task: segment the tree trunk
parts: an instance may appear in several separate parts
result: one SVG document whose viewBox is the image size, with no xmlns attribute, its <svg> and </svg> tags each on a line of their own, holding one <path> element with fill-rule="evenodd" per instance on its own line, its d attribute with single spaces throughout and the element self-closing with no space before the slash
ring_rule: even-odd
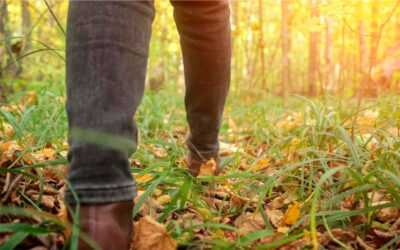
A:
<svg viewBox="0 0 400 250">
<path fill-rule="evenodd" d="M 23 34 L 26 38 L 25 45 L 23 50 L 25 51 L 29 51 L 31 47 L 30 35 L 31 21 L 31 17 L 29 9 L 29 1 L 21 1 L 22 17 L 22 32 Z"/>
<path fill-rule="evenodd" d="M 281 2 L 282 14 L 282 25 L 281 29 L 282 37 L 282 93 L 283 101 L 285 105 L 287 104 L 288 94 L 288 89 L 290 78 L 289 79 L 290 74 L 289 65 L 290 60 L 289 56 L 290 50 L 290 41 L 288 25 L 288 7 L 289 1 L 287 0 L 282 0 Z"/>
<path fill-rule="evenodd" d="M 311 31 L 310 33 L 309 50 L 309 72 L 308 83 L 309 87 L 308 92 L 309 96 L 316 96 L 316 88 L 317 68 L 318 67 L 317 63 L 318 47 L 317 49 L 318 36 L 318 32 L 316 31 Z M 318 9 L 317 11 L 318 0 L 310 0 L 311 6 L 311 14 L 312 18 L 317 18 L 318 16 Z"/>
<path fill-rule="evenodd" d="M 326 81 L 326 86 L 325 88 L 327 92 L 331 92 L 335 89 L 334 82 L 335 82 L 334 75 L 333 51 L 333 31 L 332 18 L 328 16 L 325 17 L 326 28 L 325 32 L 326 38 L 325 54 L 326 66 L 326 78 L 325 83 Z"/>
<path fill-rule="evenodd" d="M 365 74 L 368 68 L 368 55 L 367 46 L 366 29 L 365 24 L 363 20 L 359 20 L 358 26 L 359 34 L 359 63 L 360 67 L 359 72 L 363 75 Z"/>
<path fill-rule="evenodd" d="M 373 57 L 376 43 L 378 34 L 378 29 L 379 29 L 378 25 L 378 21 L 377 19 L 379 15 L 379 9 L 377 5 L 377 1 L 371 1 L 371 28 L 370 47 L 370 62 L 373 68 L 375 66 L 376 62 L 374 57 Z"/>
<path fill-rule="evenodd" d="M 264 44 L 263 31 L 264 33 L 263 24 L 263 0 L 259 0 L 259 19 L 260 31 L 259 44 L 260 48 L 261 64 L 261 85 L 264 90 L 266 86 L 265 81 L 265 67 L 264 48 Z"/>
<path fill-rule="evenodd" d="M 4 60 L 4 56 L 6 51 L 7 42 L 5 46 L 0 46 L 0 95 L 0 103 L 4 103 L 6 95 L 5 87 L 3 81 L 3 79 L 4 75 L 2 70 L 1 70 L 4 66 L 3 64 Z M 6 36 L 6 32 L 5 27 L 7 20 L 7 14 L 8 16 L 7 9 L 7 4 L 5 0 L 4 1 L 0 1 L 0 40 L 4 39 Z"/>
<path fill-rule="evenodd" d="M 340 62 L 339 81 L 339 92 L 342 93 L 343 89 L 344 89 L 346 80 L 345 75 L 345 70 L 347 69 L 345 66 L 345 52 L 346 34 L 346 26 L 344 22 L 343 21 L 341 35 L 342 42 L 341 40 L 340 58 Z"/>
</svg>

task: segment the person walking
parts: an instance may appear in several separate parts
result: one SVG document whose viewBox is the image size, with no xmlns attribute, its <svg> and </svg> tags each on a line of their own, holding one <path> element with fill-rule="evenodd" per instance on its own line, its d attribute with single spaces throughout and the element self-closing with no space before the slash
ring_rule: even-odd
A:
<svg viewBox="0 0 400 250">
<path fill-rule="evenodd" d="M 68 157 L 70 164 L 68 178 L 71 187 L 67 188 L 65 196 L 67 204 L 73 207 L 80 203 L 80 228 L 103 249 L 127 249 L 132 235 L 132 218 L 136 185 L 131 173 L 128 159 L 135 150 L 137 142 L 137 130 L 133 118 L 143 96 L 148 59 L 151 28 L 155 15 L 154 0 L 132 0 L 130 1 L 70 1 L 68 13 L 66 47 L 66 74 L 67 96 L 66 106 L 69 129 L 68 139 L 70 146 Z M 227 0 L 171 0 L 174 10 L 174 18 L 179 33 L 183 58 L 186 89 L 185 98 L 185 105 L 190 132 L 187 142 L 189 152 L 187 158 L 188 170 L 194 177 L 199 174 L 201 164 L 214 157 L 219 171 L 219 146 L 218 137 L 224 106 L 230 83 L 231 44 L 230 31 L 230 8 Z M 80 240 L 78 249 L 90 249 L 88 244 Z"/>
</svg>

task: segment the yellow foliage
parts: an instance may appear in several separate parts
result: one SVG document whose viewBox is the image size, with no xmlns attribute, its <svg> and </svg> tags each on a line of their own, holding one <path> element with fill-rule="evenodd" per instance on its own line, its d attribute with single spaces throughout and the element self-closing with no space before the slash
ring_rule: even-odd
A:
<svg viewBox="0 0 400 250">
<path fill-rule="evenodd" d="M 0 126 L 0 137 L 6 140 L 10 140 L 14 135 L 14 128 L 9 124 L 5 122 L 3 122 Z"/>
<path fill-rule="evenodd" d="M 171 198 L 170 195 L 167 194 L 165 195 L 160 196 L 157 200 L 158 201 L 160 205 L 165 205 L 170 203 L 171 202 Z"/>
<path fill-rule="evenodd" d="M 291 226 L 295 224 L 298 220 L 299 219 L 301 214 L 300 207 L 300 203 L 295 201 L 294 200 L 294 204 L 289 206 L 281 222 L 281 226 L 283 227 L 287 226 Z"/>
<path fill-rule="evenodd" d="M 153 176 L 149 174 L 144 174 L 144 175 L 137 177 L 135 177 L 136 182 L 139 183 L 144 183 L 148 182 L 153 179 Z"/>
</svg>

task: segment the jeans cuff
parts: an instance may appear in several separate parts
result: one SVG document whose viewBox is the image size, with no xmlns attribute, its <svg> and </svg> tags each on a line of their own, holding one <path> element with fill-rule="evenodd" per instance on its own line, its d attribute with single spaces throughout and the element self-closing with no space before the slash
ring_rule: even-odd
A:
<svg viewBox="0 0 400 250">
<path fill-rule="evenodd" d="M 132 200 L 135 198 L 137 193 L 135 184 L 130 184 L 132 185 L 128 185 L 117 187 L 84 188 L 75 188 L 74 190 L 79 199 L 80 204 L 100 204 Z M 66 203 L 73 206 L 77 204 L 77 202 L 73 194 L 68 187 L 65 193 L 65 199 Z"/>
</svg>

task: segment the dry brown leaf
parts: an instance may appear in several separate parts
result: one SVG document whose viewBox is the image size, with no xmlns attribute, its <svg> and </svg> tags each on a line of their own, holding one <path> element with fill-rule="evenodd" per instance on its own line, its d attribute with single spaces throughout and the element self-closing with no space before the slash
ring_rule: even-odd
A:
<svg viewBox="0 0 400 250">
<path fill-rule="evenodd" d="M 294 201 L 294 204 L 289 206 L 281 222 L 281 226 L 291 226 L 295 224 L 300 217 L 301 213 L 300 208 L 300 203 Z"/>
<path fill-rule="evenodd" d="M 232 195 L 231 198 L 231 205 L 236 206 L 241 206 L 246 205 L 249 200 L 248 198 L 239 196 L 237 195 Z"/>
<path fill-rule="evenodd" d="M 135 223 L 135 231 L 133 239 L 133 247 L 139 250 L 172 250 L 177 248 L 177 243 L 167 232 L 164 225 L 161 224 L 156 221 L 150 216 L 145 216 L 138 221 L 140 222 Z"/>
<path fill-rule="evenodd" d="M 180 217 L 178 221 L 183 227 L 184 228 L 188 228 L 192 226 L 195 226 L 204 224 L 204 221 L 202 215 L 196 211 L 195 212 L 191 213 L 193 212 L 185 213 L 181 218 Z M 202 228 L 197 228 L 192 230 L 196 233 L 202 230 Z"/>
<path fill-rule="evenodd" d="M 199 176 L 210 175 L 214 175 L 214 174 L 216 170 L 216 163 L 214 159 L 215 158 L 212 158 L 204 164 L 201 165 L 200 170 Z"/>
<path fill-rule="evenodd" d="M 239 228 L 240 235 L 244 235 L 252 233 L 263 229 L 266 228 L 265 222 L 264 221 L 260 213 L 255 214 L 248 212 L 244 215 L 243 214 L 237 218 L 234 222 L 234 225 Z"/>
<path fill-rule="evenodd" d="M 157 210 L 162 208 L 158 201 L 150 197 L 147 197 L 147 198 L 140 208 L 139 210 L 139 214 L 142 216 L 153 215 L 157 214 Z M 140 190 L 137 192 L 137 196 L 135 199 L 135 204 L 137 203 L 145 192 Z"/>
<path fill-rule="evenodd" d="M 168 156 L 168 154 L 165 149 L 156 147 L 150 145 L 146 147 L 157 157 L 160 158 L 164 158 Z"/>
<path fill-rule="evenodd" d="M 380 210 L 377 214 L 377 219 L 381 222 L 385 223 L 386 222 L 391 221 L 397 218 L 398 218 L 399 214 L 399 210 L 397 208 L 393 207 L 388 207 Z"/>
<path fill-rule="evenodd" d="M 258 202 L 259 197 L 257 194 L 251 201 L 249 198 L 236 195 L 232 194 L 230 200 L 231 198 L 231 204 L 235 206 L 240 206 L 248 204 L 251 206 L 256 206 Z"/>
<path fill-rule="evenodd" d="M 54 180 L 57 182 L 58 182 L 65 179 L 63 178 L 66 177 L 68 173 L 68 165 L 59 165 L 51 167 L 46 167 L 42 169 L 42 173 L 45 180 L 46 181 L 48 182 Z"/>
<path fill-rule="evenodd" d="M 246 163 L 242 163 L 239 165 L 239 169 L 241 170 L 245 170 L 249 168 L 249 165 Z"/>
<path fill-rule="evenodd" d="M 30 249 L 31 250 L 47 250 L 50 248 L 43 246 L 36 246 Z"/>
<path fill-rule="evenodd" d="M 222 142 L 220 142 L 220 155 L 221 157 L 225 157 L 234 154 L 236 152 L 243 152 L 243 150 L 238 148 L 236 145 L 228 143 Z"/>
<path fill-rule="evenodd" d="M 3 155 L 8 160 L 13 158 L 15 152 L 18 151 L 23 151 L 23 149 L 21 146 L 20 147 L 16 141 L 9 141 L 1 144 L 2 152 L 2 157 L 3 159 Z"/>
<path fill-rule="evenodd" d="M 133 159 L 132 162 L 135 166 L 140 167 L 142 167 L 142 165 L 140 161 L 141 160 L 136 159 Z"/>
<path fill-rule="evenodd" d="M 50 195 L 42 195 L 42 198 L 40 204 L 50 211 L 51 210 L 54 208 L 56 199 L 54 196 Z M 30 195 L 30 197 L 35 203 L 38 200 L 39 196 L 39 194 L 34 194 Z"/>
<path fill-rule="evenodd" d="M 357 237 L 357 241 L 359 245 L 360 245 L 362 249 L 367 250 L 373 250 L 376 248 L 371 247 L 363 240 L 358 236 Z"/>
<path fill-rule="evenodd" d="M 278 228 L 283 217 L 284 217 L 284 213 L 280 210 L 276 209 L 273 209 L 271 210 L 267 208 L 265 211 L 266 215 L 268 219 L 275 228 Z"/>
<path fill-rule="evenodd" d="M 283 206 L 285 201 L 285 197 L 279 196 L 275 198 L 267 205 L 270 210 L 278 209 L 282 207 Z"/>
<path fill-rule="evenodd" d="M 227 229 L 222 229 L 222 230 L 224 234 L 225 239 L 229 242 L 233 242 L 237 240 L 238 239 L 238 235 L 237 232 Z"/>
</svg>

